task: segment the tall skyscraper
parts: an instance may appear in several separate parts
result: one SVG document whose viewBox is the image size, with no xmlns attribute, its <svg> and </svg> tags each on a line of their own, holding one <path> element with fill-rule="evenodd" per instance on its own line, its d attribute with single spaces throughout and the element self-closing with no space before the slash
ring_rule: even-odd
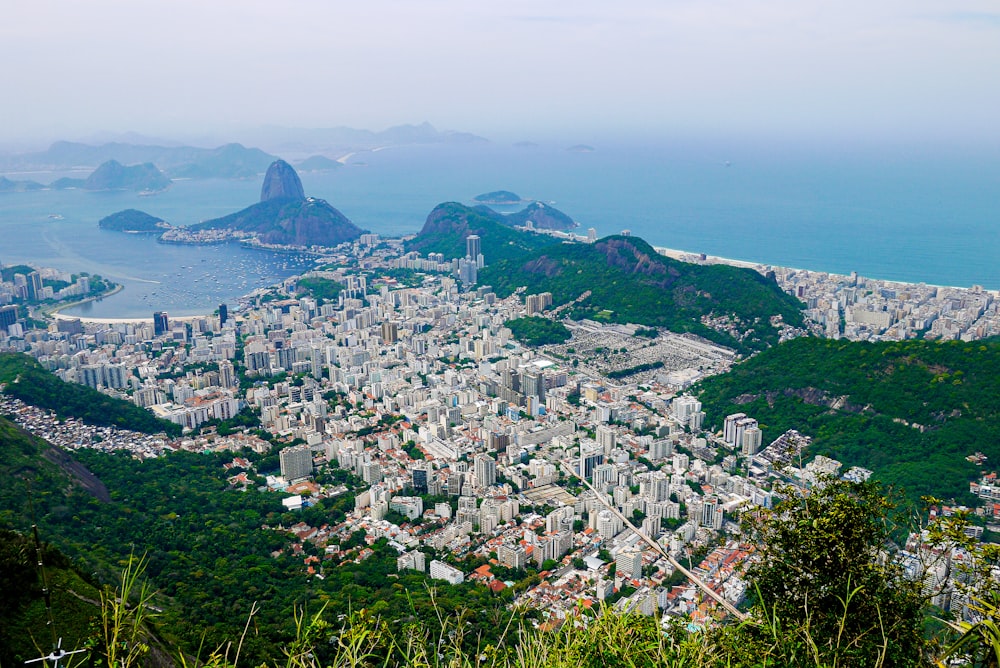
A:
<svg viewBox="0 0 1000 668">
<path fill-rule="evenodd" d="M 33 300 L 41 300 L 42 284 L 42 279 L 38 271 L 32 271 L 27 276 L 28 299 Z"/>
<path fill-rule="evenodd" d="M 415 491 L 419 494 L 426 494 L 428 491 L 428 473 L 426 469 L 416 468 L 411 471 L 412 477 L 412 485 Z"/>
<path fill-rule="evenodd" d="M 496 461 L 488 456 L 480 454 L 476 456 L 474 462 L 474 470 L 477 483 L 479 487 L 488 487 L 496 484 L 497 471 L 496 470 Z"/>
<path fill-rule="evenodd" d="M 9 326 L 15 324 L 17 321 L 17 307 L 13 305 L 0 307 L 0 329 L 8 330 Z"/>
<path fill-rule="evenodd" d="M 466 257 L 475 262 L 481 253 L 481 238 L 477 235 L 468 235 L 466 239 L 467 250 Z"/>
<path fill-rule="evenodd" d="M 312 474 L 313 466 L 311 449 L 307 444 L 302 446 L 288 447 L 281 450 L 279 454 L 279 459 L 281 474 L 289 481 L 301 478 L 307 477 Z"/>
<path fill-rule="evenodd" d="M 219 305 L 219 317 L 220 327 L 224 326 L 228 319 L 228 310 L 227 305 L 223 303 Z"/>
<path fill-rule="evenodd" d="M 383 322 L 381 326 L 381 336 L 383 344 L 389 345 L 387 344 L 395 343 L 398 339 L 398 327 L 397 323 L 391 322 Z"/>
<path fill-rule="evenodd" d="M 169 324 L 167 312 L 158 311 L 153 313 L 154 336 L 160 336 L 169 331 Z"/>
</svg>

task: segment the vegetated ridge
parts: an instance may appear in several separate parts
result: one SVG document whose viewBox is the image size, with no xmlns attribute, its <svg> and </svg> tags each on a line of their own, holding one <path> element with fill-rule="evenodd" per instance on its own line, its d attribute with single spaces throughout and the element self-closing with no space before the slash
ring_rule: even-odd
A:
<svg viewBox="0 0 1000 668">
<path fill-rule="evenodd" d="M 982 471 L 964 458 L 978 451 L 988 456 L 988 462 L 1000 461 L 1000 341 L 956 342 L 911 341 L 872 343 L 808 338 L 791 340 L 738 364 L 728 373 L 707 379 L 696 388 L 712 427 L 719 430 L 726 415 L 741 411 L 759 421 L 765 445 L 789 428 L 814 437 L 811 453 L 832 456 L 848 466 L 856 465 L 871 469 L 884 483 L 903 486 L 911 498 L 929 495 L 971 503 L 968 483 Z"/>
<path fill-rule="evenodd" d="M 101 219 L 98 224 L 100 228 L 116 231 L 135 233 L 158 233 L 170 228 L 171 226 L 161 219 L 136 209 L 127 209 L 109 215 Z"/>
<path fill-rule="evenodd" d="M 698 265 L 681 262 L 658 254 L 648 243 L 638 237 L 611 236 L 590 244 L 558 244 L 529 253 L 492 262 L 487 256 L 487 265 L 479 274 L 480 283 L 492 285 L 499 296 L 506 297 L 523 285 L 529 293 L 551 292 L 556 306 L 571 302 L 590 290 L 591 296 L 572 309 L 571 317 L 663 327 L 679 333 L 689 332 L 744 352 L 759 350 L 778 343 L 779 331 L 770 319 L 780 316 L 785 325 L 802 325 L 801 303 L 781 290 L 777 284 L 752 270 L 723 265 Z"/>
<path fill-rule="evenodd" d="M 471 207 L 455 202 L 447 202 L 438 205 L 430 212 L 420 232 L 405 244 L 406 251 L 416 251 L 425 255 L 429 253 L 441 253 L 448 259 L 465 257 L 466 251 L 466 237 L 477 234 L 481 239 L 481 248 L 487 265 L 498 261 L 520 257 L 537 249 L 548 247 L 560 243 L 550 237 L 512 229 L 505 221 L 502 215 L 485 206 Z"/>
<path fill-rule="evenodd" d="M 324 200 L 305 197 L 300 180 L 294 169 L 286 161 L 276 160 L 268 169 L 262 186 L 260 202 L 230 215 L 196 224 L 187 228 L 194 231 L 221 228 L 256 234 L 259 241 L 268 244 L 305 246 L 317 245 L 332 246 L 358 238 L 363 232 L 340 212 Z"/>
<path fill-rule="evenodd" d="M 59 417 L 74 417 L 94 425 L 119 427 L 150 434 L 165 432 L 171 435 L 180 435 L 181 426 L 156 418 L 152 413 L 129 402 L 108 396 L 86 386 L 64 381 L 44 369 L 37 361 L 22 353 L 0 353 L 0 385 L 4 385 L 3 392 L 28 404 L 54 411 Z"/>
<path fill-rule="evenodd" d="M 256 148 L 247 148 L 234 142 L 211 149 L 187 146 L 161 146 L 116 142 L 94 145 L 64 141 L 54 142 L 47 150 L 41 152 L 4 156 L 0 163 L 10 171 L 39 170 L 63 170 L 81 166 L 97 166 L 111 160 L 124 164 L 153 163 L 160 167 L 170 176 L 176 178 L 246 178 L 255 177 L 266 169 L 276 158 Z"/>
</svg>

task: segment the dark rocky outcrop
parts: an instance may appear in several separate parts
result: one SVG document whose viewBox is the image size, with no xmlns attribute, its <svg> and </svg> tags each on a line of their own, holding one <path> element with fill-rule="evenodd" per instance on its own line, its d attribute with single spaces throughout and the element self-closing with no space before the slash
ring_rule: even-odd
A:
<svg viewBox="0 0 1000 668">
<path fill-rule="evenodd" d="M 283 160 L 276 160 L 268 169 L 261 191 L 261 201 L 233 214 L 194 225 L 187 228 L 193 231 L 209 229 L 226 229 L 253 234 L 259 241 L 269 244 L 303 246 L 333 246 L 358 238 L 363 232 L 339 211 L 324 200 L 305 197 L 301 182 L 293 167 Z"/>
<path fill-rule="evenodd" d="M 289 163 L 279 159 L 275 161 L 270 165 L 264 178 L 261 193 L 261 202 L 277 199 L 306 199 L 301 181 L 297 173 Z"/>
</svg>

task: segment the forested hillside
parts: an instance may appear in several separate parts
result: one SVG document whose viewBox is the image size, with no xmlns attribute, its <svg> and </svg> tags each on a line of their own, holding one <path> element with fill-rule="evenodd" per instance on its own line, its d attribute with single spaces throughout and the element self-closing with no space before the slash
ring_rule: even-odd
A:
<svg viewBox="0 0 1000 668">
<path fill-rule="evenodd" d="M 883 482 L 904 486 L 911 498 L 927 495 L 970 501 L 967 483 L 981 471 L 964 458 L 978 451 L 987 455 L 991 464 L 1000 461 L 1000 342 L 993 340 L 968 343 L 919 341 L 863 343 L 801 337 L 742 362 L 727 374 L 710 378 L 697 389 L 712 427 L 719 429 L 726 414 L 742 411 L 760 422 L 766 444 L 790 427 L 815 437 L 811 452 L 835 457 L 846 464 L 870 468 Z"/>
<path fill-rule="evenodd" d="M 5 386 L 3 392 L 26 403 L 53 411 L 60 417 L 74 417 L 93 425 L 119 427 L 150 434 L 165 432 L 170 435 L 180 435 L 181 427 L 168 421 L 157 419 L 152 413 L 129 402 L 108 396 L 86 386 L 64 381 L 46 370 L 36 361 L 29 356 L 18 353 L 0 353 L 0 384 Z"/>
<path fill-rule="evenodd" d="M 573 301 L 589 290 L 591 296 L 573 309 L 571 316 L 663 327 L 679 333 L 690 332 L 727 346 L 747 352 L 761 349 L 778 342 L 778 330 L 771 322 L 771 317 L 780 316 L 784 323 L 795 326 L 802 325 L 801 302 L 781 291 L 776 283 L 751 270 L 722 265 L 703 266 L 680 262 L 660 255 L 648 243 L 637 237 L 612 236 L 591 244 L 560 244 L 489 264 L 479 275 L 481 283 L 492 285 L 502 298 L 524 285 L 528 293 L 551 292 L 556 306 Z"/>
</svg>

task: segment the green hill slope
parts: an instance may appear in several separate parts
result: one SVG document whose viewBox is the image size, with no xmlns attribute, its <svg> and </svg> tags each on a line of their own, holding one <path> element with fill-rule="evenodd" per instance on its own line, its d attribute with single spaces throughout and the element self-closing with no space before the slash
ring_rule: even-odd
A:
<svg viewBox="0 0 1000 668">
<path fill-rule="evenodd" d="M 109 215 L 101 219 L 98 224 L 101 229 L 105 229 L 123 232 L 144 233 L 160 233 L 171 226 L 161 219 L 136 209 L 127 209 Z"/>
<path fill-rule="evenodd" d="M 791 427 L 814 437 L 813 453 L 831 456 L 848 465 L 859 465 L 873 470 L 883 482 L 904 486 L 912 498 L 926 495 L 970 501 L 967 483 L 983 471 L 963 458 L 977 451 L 987 454 L 991 465 L 1000 460 L 1000 342 L 946 343 L 915 341 L 872 344 L 805 338 L 784 343 L 736 366 L 729 373 L 706 380 L 700 387 L 700 397 L 712 428 L 720 428 L 725 415 L 741 411 L 760 421 L 766 444 Z"/>
<path fill-rule="evenodd" d="M 797 326 L 802 323 L 801 304 L 771 281 L 751 270 L 721 265 L 701 266 L 681 262 L 659 255 L 648 243 L 637 237 L 611 236 L 592 244 L 557 244 L 530 254 L 491 263 L 480 273 L 480 282 L 492 285 L 500 296 L 506 297 L 520 286 L 526 286 L 529 293 L 551 291 L 555 305 L 567 304 L 589 290 L 592 295 L 574 310 L 573 316 L 665 327 L 676 332 L 690 332 L 745 352 L 758 350 L 777 343 L 779 333 L 769 320 L 779 314 L 785 323 Z M 718 318 L 714 328 L 702 323 L 702 317 Z"/>
<path fill-rule="evenodd" d="M 180 426 L 157 418 L 151 413 L 129 402 L 105 395 L 91 388 L 74 383 L 69 383 L 48 372 L 31 357 L 17 353 L 0 353 L 0 384 L 5 385 L 3 392 L 29 404 L 54 411 L 59 417 L 75 417 L 93 425 L 122 427 L 150 434 L 165 432 L 170 435 L 180 435 Z"/>
<path fill-rule="evenodd" d="M 217 229 L 229 229 L 256 233 L 259 240 L 265 243 L 287 245 L 320 245 L 331 246 L 358 238 L 364 232 L 352 223 L 339 211 L 323 200 L 311 198 L 305 199 L 280 198 L 260 202 L 230 215 L 189 226 L 190 230 Z"/>
<path fill-rule="evenodd" d="M 4 601 L 0 609 L 0 665 L 7 666 L 21 665 L 27 660 L 38 658 L 43 652 L 38 652 L 38 647 L 44 648 L 46 654 L 51 648 L 51 632 L 47 625 L 47 614 L 36 561 L 35 543 L 29 535 L 0 529 L 0 600 Z M 62 639 L 62 647 L 69 650 L 82 647 L 92 632 L 91 626 L 99 617 L 100 594 L 96 587 L 82 578 L 65 555 L 44 543 L 42 552 L 46 576 L 51 594 L 51 604 L 56 635 Z"/>
<path fill-rule="evenodd" d="M 441 253 L 448 259 L 464 257 L 466 253 L 466 237 L 473 234 L 481 237 L 481 248 L 487 265 L 504 260 L 512 260 L 538 249 L 555 245 L 559 242 L 550 237 L 518 231 L 505 224 L 503 216 L 486 207 L 471 208 L 456 202 L 448 202 L 437 205 L 428 216 L 422 229 L 414 239 L 407 241 L 405 247 L 408 252 L 415 251 L 422 253 Z"/>
</svg>

